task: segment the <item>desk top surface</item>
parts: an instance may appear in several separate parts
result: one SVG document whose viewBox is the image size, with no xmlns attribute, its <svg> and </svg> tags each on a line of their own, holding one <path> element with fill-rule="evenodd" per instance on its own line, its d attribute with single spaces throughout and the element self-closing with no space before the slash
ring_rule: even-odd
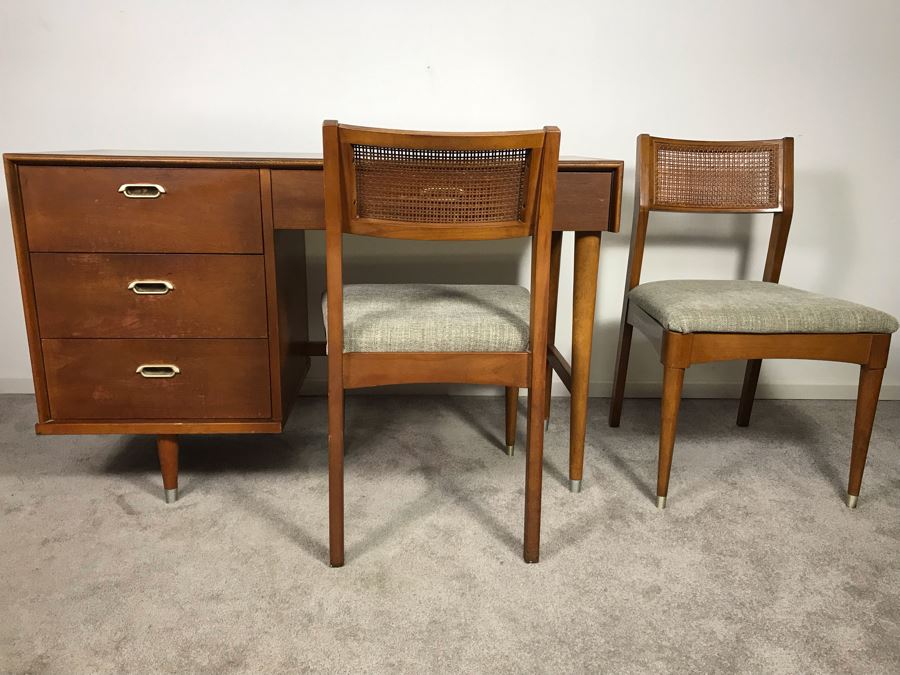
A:
<svg viewBox="0 0 900 675">
<path fill-rule="evenodd" d="M 284 152 L 180 151 L 95 149 L 90 150 L 54 151 L 27 153 L 7 153 L 3 155 L 5 160 L 17 164 L 46 164 L 63 163 L 67 164 L 122 165 L 138 164 L 148 165 L 161 164 L 191 166 L 215 166 L 261 168 L 293 168 L 320 169 L 322 165 L 322 153 Z M 623 169 L 623 161 L 575 156 L 560 156 L 560 170 L 619 171 Z"/>
</svg>

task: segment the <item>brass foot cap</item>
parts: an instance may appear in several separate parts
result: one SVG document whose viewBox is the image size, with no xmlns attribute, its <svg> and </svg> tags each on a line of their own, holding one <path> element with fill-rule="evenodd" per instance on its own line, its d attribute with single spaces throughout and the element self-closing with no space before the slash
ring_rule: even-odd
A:
<svg viewBox="0 0 900 675">
<path fill-rule="evenodd" d="M 514 456 L 515 449 L 515 445 L 507 445 L 506 448 L 506 454 L 511 457 Z"/>
<path fill-rule="evenodd" d="M 165 495 L 165 503 L 170 504 L 176 502 L 178 498 L 178 487 L 171 489 L 164 489 Z"/>
<path fill-rule="evenodd" d="M 582 488 L 582 479 L 577 480 L 571 479 L 569 481 L 569 488 L 570 492 L 575 493 L 580 493 Z"/>
<path fill-rule="evenodd" d="M 667 498 L 666 496 L 657 496 L 657 508 L 660 509 L 664 509 L 666 508 Z"/>
<path fill-rule="evenodd" d="M 847 500 L 847 506 L 852 509 L 856 509 L 858 502 L 858 495 L 848 495 Z"/>
</svg>

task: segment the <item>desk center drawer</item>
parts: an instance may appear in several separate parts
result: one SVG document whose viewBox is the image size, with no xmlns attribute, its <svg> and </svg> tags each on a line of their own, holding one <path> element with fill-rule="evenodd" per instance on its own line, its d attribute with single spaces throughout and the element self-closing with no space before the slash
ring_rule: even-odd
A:
<svg viewBox="0 0 900 675">
<path fill-rule="evenodd" d="M 39 326 L 41 338 L 143 338 L 176 337 L 245 338 L 267 336 L 267 322 L 264 259 L 259 255 L 133 254 L 94 254 L 32 253 L 31 260 Z"/>
<path fill-rule="evenodd" d="M 124 252 L 262 253 L 262 222 L 259 171 L 250 169 L 36 166 L 20 166 L 19 171 L 28 244 L 31 251 Z"/>
<path fill-rule="evenodd" d="M 161 339 L 157 340 L 79 339 L 44 339 L 42 343 L 51 416 L 56 420 L 187 419 L 243 419 L 268 418 L 271 414 L 268 341 L 264 339 Z"/>
</svg>

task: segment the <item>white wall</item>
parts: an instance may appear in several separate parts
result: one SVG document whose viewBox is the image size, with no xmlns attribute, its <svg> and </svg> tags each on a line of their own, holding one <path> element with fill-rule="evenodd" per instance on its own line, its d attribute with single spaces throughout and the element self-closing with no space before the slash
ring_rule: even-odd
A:
<svg viewBox="0 0 900 675">
<path fill-rule="evenodd" d="M 187 150 L 319 151 L 323 118 L 370 125 L 457 130 L 530 128 L 553 123 L 562 129 L 562 153 L 626 159 L 623 233 L 603 238 L 592 394 L 606 395 L 611 377 L 630 226 L 635 136 L 641 132 L 677 137 L 730 139 L 796 136 L 796 209 L 782 282 L 871 304 L 900 316 L 900 224 L 896 205 L 900 118 L 900 2 L 787 0 L 646 2 L 531 1 L 365 2 L 70 1 L 0 0 L 0 148 L 3 152 L 93 148 Z M 764 221 L 732 216 L 698 223 L 685 218 L 660 216 L 649 237 L 644 278 L 761 276 L 768 232 Z M 350 278 L 526 281 L 527 262 L 522 244 L 415 245 L 356 240 Z M 30 373 L 5 193 L 0 211 L 0 391 L 29 389 Z M 773 361 L 763 368 L 762 395 L 853 397 L 858 373 L 855 366 Z M 740 363 L 693 367 L 688 377 L 688 394 L 736 395 L 743 370 Z M 635 393 L 651 393 L 659 379 L 659 365 L 649 346 L 641 340 L 633 351 L 631 375 Z M 566 236 L 558 343 L 567 344 L 571 314 L 571 238 Z M 322 236 L 308 237 L 316 258 L 309 272 L 314 296 L 322 289 Z M 885 397 L 900 397 L 900 357 L 895 357 L 885 378 Z M 448 259 L 448 249 L 466 254 Z"/>
</svg>

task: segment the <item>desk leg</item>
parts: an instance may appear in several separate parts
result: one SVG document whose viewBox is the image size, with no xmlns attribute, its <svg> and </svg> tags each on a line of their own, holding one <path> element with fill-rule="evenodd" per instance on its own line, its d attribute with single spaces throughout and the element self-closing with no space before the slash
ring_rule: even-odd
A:
<svg viewBox="0 0 900 675">
<path fill-rule="evenodd" d="M 571 398 L 569 485 L 571 492 L 580 492 L 582 483 L 591 355 L 595 311 L 600 242 L 600 232 L 575 232 L 572 344 L 572 375 Z"/>
<path fill-rule="evenodd" d="M 551 236 L 550 281 L 548 325 L 548 346 L 554 345 L 557 319 L 557 314 L 562 243 L 563 231 L 554 231 Z M 553 375 L 553 369 L 548 361 L 546 380 L 546 393 L 544 417 L 545 421 L 545 428 L 549 430 L 551 396 Z"/>
<path fill-rule="evenodd" d="M 158 454 L 162 476 L 166 503 L 174 503 L 178 498 L 178 453 L 179 449 L 177 436 L 171 435 L 161 435 L 157 437 L 157 446 Z"/>
</svg>

